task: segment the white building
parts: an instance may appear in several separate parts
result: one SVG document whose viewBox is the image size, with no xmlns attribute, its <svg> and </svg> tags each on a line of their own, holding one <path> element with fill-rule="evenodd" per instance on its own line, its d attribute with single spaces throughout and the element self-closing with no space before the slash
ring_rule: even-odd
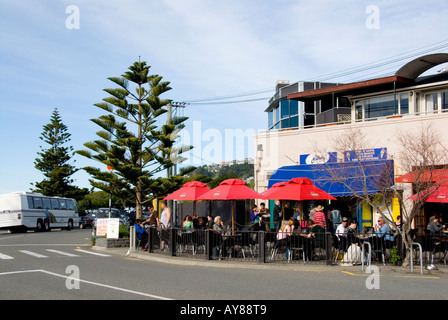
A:
<svg viewBox="0 0 448 320">
<path fill-rule="evenodd" d="M 296 177 L 302 170 L 313 170 L 306 164 L 306 155 L 312 155 L 319 151 L 331 152 L 335 150 L 335 137 L 346 135 L 349 129 L 361 130 L 369 144 L 366 148 L 374 152 L 370 156 L 379 158 L 381 149 L 388 158 L 393 160 L 395 178 L 405 173 L 399 157 L 401 146 L 396 142 L 397 132 L 418 131 L 424 125 L 430 124 L 433 129 L 440 134 L 440 144 L 448 150 L 448 73 L 440 73 L 423 77 L 419 76 L 436 65 L 448 62 L 448 53 L 440 53 L 420 57 L 406 64 L 393 76 L 346 84 L 300 83 L 290 85 L 284 82 L 277 85 L 278 93 L 270 100 L 269 107 L 265 110 L 268 114 L 268 130 L 261 132 L 254 137 L 255 147 L 255 187 L 258 192 L 262 192 L 278 181 Z M 359 202 L 356 207 L 341 209 L 345 213 L 364 222 L 365 227 L 375 222 L 375 214 Z M 394 186 L 404 189 L 404 197 L 412 195 L 412 185 L 404 183 Z M 430 211 L 421 215 L 417 222 L 418 228 L 426 224 Z M 400 214 L 399 208 L 394 208 L 394 215 Z M 345 155 L 337 154 L 340 162 Z M 439 207 L 431 210 L 443 210 Z"/>
</svg>

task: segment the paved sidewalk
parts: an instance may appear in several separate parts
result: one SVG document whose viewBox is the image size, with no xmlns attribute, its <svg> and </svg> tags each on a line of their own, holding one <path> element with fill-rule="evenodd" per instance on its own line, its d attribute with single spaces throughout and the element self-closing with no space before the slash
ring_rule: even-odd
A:
<svg viewBox="0 0 448 320">
<path fill-rule="evenodd" d="M 234 268 L 268 270 L 286 270 L 301 271 L 324 272 L 347 272 L 366 273 L 368 266 L 364 264 L 364 272 L 362 269 L 362 265 L 348 266 L 335 265 L 331 266 L 321 264 L 283 263 L 268 263 L 246 262 L 227 260 L 213 260 L 191 259 L 183 257 L 172 257 L 167 255 L 154 253 L 149 253 L 145 251 L 138 250 L 132 251 L 127 247 L 121 248 L 107 248 L 93 246 L 92 250 L 107 252 L 110 254 L 121 256 L 128 258 L 152 261 L 163 263 L 180 265 L 223 268 Z M 379 268 L 380 272 L 397 273 L 415 275 L 420 275 L 421 271 L 420 265 L 414 265 L 414 270 L 412 273 L 410 267 L 401 267 L 389 265 L 375 264 Z M 448 267 L 443 265 L 437 265 L 438 270 L 427 270 L 425 265 L 423 265 L 423 275 L 448 275 Z"/>
</svg>

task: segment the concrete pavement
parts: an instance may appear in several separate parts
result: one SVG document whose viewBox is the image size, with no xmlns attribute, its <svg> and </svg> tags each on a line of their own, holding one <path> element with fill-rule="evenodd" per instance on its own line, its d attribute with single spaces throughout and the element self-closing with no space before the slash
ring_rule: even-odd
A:
<svg viewBox="0 0 448 320">
<path fill-rule="evenodd" d="M 162 263 L 191 266 L 211 267 L 222 268 L 233 268 L 267 270 L 285 270 L 319 272 L 331 272 L 366 273 L 368 265 L 364 265 L 364 272 L 361 265 L 347 266 L 336 265 L 330 266 L 324 264 L 302 263 L 278 263 L 274 262 L 266 263 L 260 263 L 249 261 L 227 260 L 214 260 L 194 259 L 183 257 L 173 257 L 168 255 L 157 253 L 148 253 L 147 251 L 137 250 L 133 251 L 126 247 L 118 248 L 106 248 L 94 246 L 91 249 L 99 251 L 105 251 L 111 254 L 125 257 L 131 259 L 135 259 L 153 261 Z M 391 265 L 373 264 L 378 267 L 381 273 L 391 273 L 415 275 L 421 275 L 421 268 L 419 264 L 414 266 L 413 272 L 411 272 L 411 268 Z M 423 265 L 423 275 L 435 275 L 439 276 L 448 275 L 448 267 L 442 264 L 437 264 L 437 270 L 427 270 L 425 265 Z"/>
</svg>

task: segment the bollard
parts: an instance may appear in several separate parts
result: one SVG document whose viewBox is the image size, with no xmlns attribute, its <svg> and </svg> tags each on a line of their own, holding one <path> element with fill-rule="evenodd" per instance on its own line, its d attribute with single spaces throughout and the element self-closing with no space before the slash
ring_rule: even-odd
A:
<svg viewBox="0 0 448 320">
<path fill-rule="evenodd" d="M 262 264 L 266 263 L 265 262 L 265 232 L 263 231 L 259 231 L 258 234 L 258 239 L 259 253 L 258 262 Z"/>
</svg>

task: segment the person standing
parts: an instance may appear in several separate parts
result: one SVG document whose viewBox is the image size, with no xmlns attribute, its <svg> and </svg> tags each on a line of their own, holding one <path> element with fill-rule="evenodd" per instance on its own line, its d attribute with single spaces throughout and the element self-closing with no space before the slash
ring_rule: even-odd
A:
<svg viewBox="0 0 448 320">
<path fill-rule="evenodd" d="M 163 201 L 161 206 L 162 210 L 160 220 L 159 218 L 159 223 L 161 230 L 161 250 L 165 250 L 165 243 L 168 241 L 169 237 L 168 229 L 171 225 L 171 210 L 167 205 L 166 201 Z"/>
<path fill-rule="evenodd" d="M 280 205 L 280 201 L 276 199 L 275 204 L 273 211 L 273 218 L 274 228 L 277 232 L 278 231 L 280 224 L 280 219 L 282 212 Z"/>
<path fill-rule="evenodd" d="M 313 220 L 315 224 L 320 226 L 326 230 L 327 228 L 326 221 L 326 217 L 323 211 L 324 207 L 320 205 L 315 208 L 315 210 L 314 219 L 311 220 Z"/>
</svg>

